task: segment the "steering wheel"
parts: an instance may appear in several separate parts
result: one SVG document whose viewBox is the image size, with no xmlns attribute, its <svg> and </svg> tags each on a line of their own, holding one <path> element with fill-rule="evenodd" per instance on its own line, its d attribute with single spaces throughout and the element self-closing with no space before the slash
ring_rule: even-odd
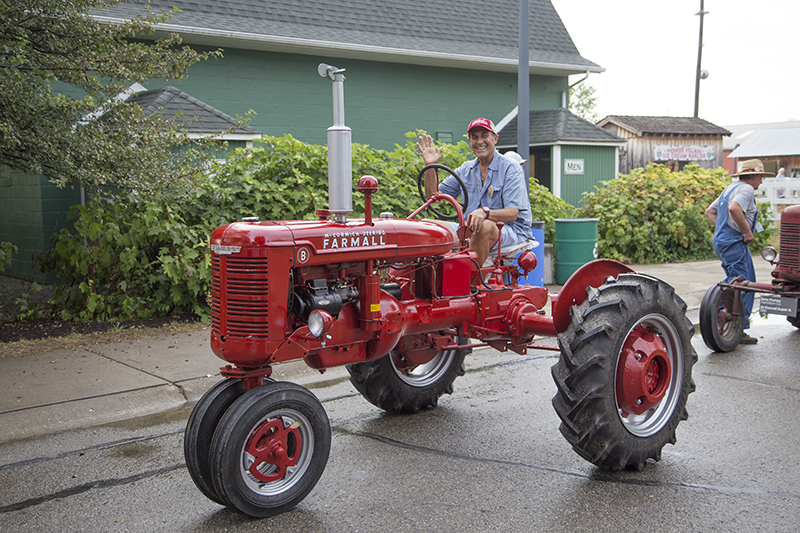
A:
<svg viewBox="0 0 800 533">
<path fill-rule="evenodd" d="M 441 169 L 446 171 L 457 180 L 463 193 L 464 201 L 461 203 L 462 211 L 465 211 L 469 201 L 467 188 L 462 180 L 455 172 L 455 171 L 444 165 L 438 164 L 430 164 L 423 167 L 420 172 L 417 179 L 418 188 L 420 196 L 423 202 L 429 200 L 425 197 L 424 188 L 424 175 L 427 170 L 432 169 Z M 427 208 L 441 218 L 448 220 L 455 220 L 459 217 L 456 215 L 448 215 L 440 212 L 431 205 Z"/>
</svg>

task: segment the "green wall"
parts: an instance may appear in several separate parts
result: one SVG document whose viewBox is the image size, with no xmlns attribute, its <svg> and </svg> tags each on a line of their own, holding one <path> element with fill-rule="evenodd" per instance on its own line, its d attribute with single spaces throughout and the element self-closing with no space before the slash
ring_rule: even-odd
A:
<svg viewBox="0 0 800 533">
<path fill-rule="evenodd" d="M 279 136 L 289 133 L 300 140 L 316 144 L 326 144 L 326 130 L 333 123 L 332 82 L 319 76 L 316 66 L 323 62 L 345 69 L 345 123 L 353 130 L 352 141 L 381 149 L 393 149 L 395 144 L 406 144 L 405 132 L 423 129 L 430 133 L 451 132 L 454 141 L 461 140 L 471 119 L 481 115 L 498 122 L 517 105 L 517 73 L 500 73 L 448 68 L 374 62 L 331 57 L 226 49 L 223 58 L 200 62 L 191 67 L 187 78 L 180 81 L 153 80 L 146 85 L 148 89 L 158 88 L 168 83 L 230 115 L 244 115 L 250 108 L 257 112 L 250 125 L 268 135 Z M 531 109 L 559 108 L 562 90 L 566 87 L 567 77 L 531 76 Z"/>
<path fill-rule="evenodd" d="M 66 226 L 70 206 L 80 204 L 80 191 L 76 188 L 68 188 L 60 189 L 51 184 L 44 176 L 26 174 L 0 165 L 0 241 L 10 242 L 19 248 L 18 253 L 13 256 L 11 265 L 4 271 L 3 275 L 36 281 L 43 281 L 43 275 L 32 269 L 36 256 L 46 249 L 53 233 Z"/>
<path fill-rule="evenodd" d="M 578 207 L 582 205 L 581 196 L 584 191 L 590 192 L 594 191 L 595 186 L 599 185 L 600 181 L 608 181 L 615 178 L 615 148 L 606 146 L 580 146 L 562 145 L 561 150 L 561 167 L 562 171 L 561 192 L 561 198 L 572 205 Z M 578 175 L 564 173 L 564 159 L 584 159 L 584 174 Z"/>
</svg>

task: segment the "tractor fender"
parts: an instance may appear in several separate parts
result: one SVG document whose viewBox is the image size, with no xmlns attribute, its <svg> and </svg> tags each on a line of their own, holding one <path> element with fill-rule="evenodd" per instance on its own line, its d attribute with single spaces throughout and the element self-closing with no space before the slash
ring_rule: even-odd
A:
<svg viewBox="0 0 800 533">
<path fill-rule="evenodd" d="M 609 276 L 615 278 L 624 273 L 634 273 L 635 271 L 620 262 L 607 259 L 598 259 L 585 264 L 573 273 L 563 286 L 557 295 L 552 296 L 552 316 L 555 329 L 559 334 L 567 330 L 571 320 L 569 311 L 572 306 L 581 304 L 587 297 L 586 288 L 590 286 L 597 288 L 603 285 Z"/>
</svg>

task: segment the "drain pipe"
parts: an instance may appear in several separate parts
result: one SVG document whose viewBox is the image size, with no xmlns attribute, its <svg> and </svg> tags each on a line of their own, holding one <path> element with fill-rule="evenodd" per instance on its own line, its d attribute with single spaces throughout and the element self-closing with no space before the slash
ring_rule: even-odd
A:
<svg viewBox="0 0 800 533">
<path fill-rule="evenodd" d="M 351 129 L 344 124 L 344 94 L 343 83 L 345 78 L 342 72 L 346 70 L 322 63 L 318 67 L 318 73 L 333 82 L 333 125 L 327 129 L 328 154 L 329 192 L 329 211 L 331 215 L 331 220 L 338 223 L 346 223 L 348 214 L 352 212 L 352 166 L 351 143 Z"/>
<path fill-rule="evenodd" d="M 567 96 L 570 90 L 578 84 L 584 81 L 589 77 L 590 73 L 588 70 L 583 77 L 574 83 L 570 85 L 562 91 L 562 95 L 561 101 L 562 99 L 561 108 L 567 108 Z"/>
</svg>

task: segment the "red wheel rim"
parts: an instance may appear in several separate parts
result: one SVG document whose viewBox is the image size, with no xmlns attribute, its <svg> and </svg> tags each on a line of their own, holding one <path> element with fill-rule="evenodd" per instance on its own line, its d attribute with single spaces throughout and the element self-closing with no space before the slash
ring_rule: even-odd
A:
<svg viewBox="0 0 800 533">
<path fill-rule="evenodd" d="M 245 451 L 252 456 L 253 461 L 248 470 L 253 477 L 262 482 L 273 482 L 285 478 L 288 468 L 296 466 L 302 447 L 302 438 L 295 424 L 286 427 L 282 418 L 267 419 L 252 432 L 245 447 Z"/>
<path fill-rule="evenodd" d="M 616 383 L 617 403 L 623 417 L 627 417 L 631 413 L 639 415 L 657 406 L 665 396 L 672 380 L 672 369 L 667 349 L 662 338 L 639 324 L 628 336 L 622 348 L 617 368 Z"/>
</svg>

